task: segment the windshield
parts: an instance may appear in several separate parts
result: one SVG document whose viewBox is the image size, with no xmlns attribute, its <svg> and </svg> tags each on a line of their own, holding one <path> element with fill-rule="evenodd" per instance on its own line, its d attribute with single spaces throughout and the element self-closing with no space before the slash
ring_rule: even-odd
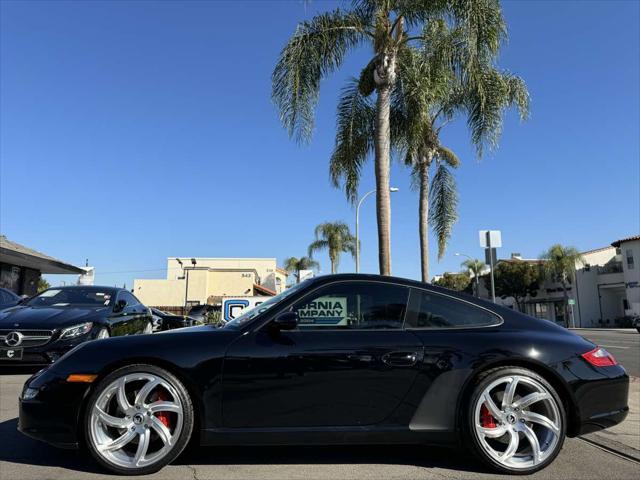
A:
<svg viewBox="0 0 640 480">
<path fill-rule="evenodd" d="M 241 316 L 225 324 L 223 328 L 237 329 L 258 315 L 268 310 L 288 297 L 306 286 L 307 281 L 306 281 L 289 288 L 265 301 L 253 308 L 244 312 Z"/>
<path fill-rule="evenodd" d="M 54 288 L 46 290 L 28 301 L 26 305 L 35 307 L 42 306 L 53 307 L 84 306 L 90 306 L 97 307 L 110 305 L 114 292 L 109 289 L 85 288 L 66 288 L 58 289 Z"/>
</svg>

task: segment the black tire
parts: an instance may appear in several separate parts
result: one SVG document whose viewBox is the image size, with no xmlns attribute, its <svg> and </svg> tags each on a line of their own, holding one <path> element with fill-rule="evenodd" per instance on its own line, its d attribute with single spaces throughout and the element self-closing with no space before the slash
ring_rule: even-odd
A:
<svg viewBox="0 0 640 480">
<path fill-rule="evenodd" d="M 566 428 L 567 422 L 565 409 L 562 401 L 554 388 L 542 377 L 533 371 L 520 367 L 505 366 L 492 369 L 485 372 L 477 378 L 471 396 L 465 406 L 463 427 L 464 443 L 469 446 L 477 458 L 496 472 L 514 475 L 524 475 L 531 474 L 544 468 L 553 462 L 561 450 L 566 436 Z M 561 422 L 559 438 L 554 450 L 543 460 L 538 465 L 528 468 L 510 468 L 499 463 L 484 450 L 480 442 L 475 426 L 473 410 L 483 392 L 492 382 L 509 375 L 516 375 L 528 377 L 542 384 L 549 392 L 559 411 Z"/>
<path fill-rule="evenodd" d="M 83 448 L 89 451 L 96 462 L 109 471 L 121 475 L 145 475 L 155 473 L 174 460 L 180 455 L 190 441 L 194 424 L 194 408 L 188 392 L 180 380 L 174 375 L 166 370 L 153 365 L 141 364 L 134 364 L 114 371 L 105 377 L 98 383 L 87 401 L 83 423 Z M 143 467 L 133 468 L 124 468 L 107 462 L 96 450 L 90 438 L 90 415 L 93 405 L 103 389 L 116 379 L 126 374 L 135 372 L 142 372 L 159 376 L 170 382 L 177 392 L 183 405 L 183 420 L 182 431 L 177 441 L 163 458 L 152 464 Z"/>
</svg>

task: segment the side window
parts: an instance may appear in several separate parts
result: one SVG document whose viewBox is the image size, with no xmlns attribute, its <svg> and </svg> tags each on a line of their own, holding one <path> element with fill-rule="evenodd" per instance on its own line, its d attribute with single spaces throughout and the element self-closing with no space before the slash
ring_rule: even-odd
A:
<svg viewBox="0 0 640 480">
<path fill-rule="evenodd" d="M 494 325 L 500 322 L 499 317 L 486 310 L 456 299 L 422 290 L 412 289 L 407 316 L 407 328 L 451 328 L 470 327 Z"/>
<path fill-rule="evenodd" d="M 119 296 L 119 300 L 124 300 L 126 301 L 128 306 L 130 306 L 137 305 L 139 302 L 130 292 L 126 291 L 121 291 L 120 295 Z"/>
<path fill-rule="evenodd" d="M 292 310 L 297 312 L 299 317 L 298 329 L 302 330 L 331 328 L 336 329 L 400 329 L 403 325 L 408 297 L 409 289 L 401 286 L 370 282 L 342 282 L 325 286 L 314 292 L 293 306 Z"/>
</svg>

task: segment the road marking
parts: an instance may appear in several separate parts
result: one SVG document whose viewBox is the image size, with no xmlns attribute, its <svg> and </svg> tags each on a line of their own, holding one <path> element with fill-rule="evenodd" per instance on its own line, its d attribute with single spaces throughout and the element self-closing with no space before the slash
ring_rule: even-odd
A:
<svg viewBox="0 0 640 480">
<path fill-rule="evenodd" d="M 631 348 L 630 347 L 622 346 L 608 345 L 604 345 L 603 344 L 599 345 L 599 346 L 607 348 L 627 349 Z"/>
</svg>

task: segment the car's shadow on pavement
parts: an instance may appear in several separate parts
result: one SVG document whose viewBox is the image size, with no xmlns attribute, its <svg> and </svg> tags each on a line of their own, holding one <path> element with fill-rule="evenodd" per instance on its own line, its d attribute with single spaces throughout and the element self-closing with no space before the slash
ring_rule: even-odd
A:
<svg viewBox="0 0 640 480">
<path fill-rule="evenodd" d="M 439 468 L 481 473 L 488 472 L 485 468 L 467 453 L 456 450 L 430 446 L 373 445 L 369 446 L 306 446 L 252 447 L 191 447 L 172 463 L 178 465 L 287 465 L 373 464 L 403 465 L 427 468 Z M 63 468 L 90 473 L 107 474 L 85 452 L 59 449 L 32 439 L 17 431 L 17 417 L 0 423 L 0 437 L 3 443 L 0 452 L 0 461 L 13 463 Z"/>
</svg>

